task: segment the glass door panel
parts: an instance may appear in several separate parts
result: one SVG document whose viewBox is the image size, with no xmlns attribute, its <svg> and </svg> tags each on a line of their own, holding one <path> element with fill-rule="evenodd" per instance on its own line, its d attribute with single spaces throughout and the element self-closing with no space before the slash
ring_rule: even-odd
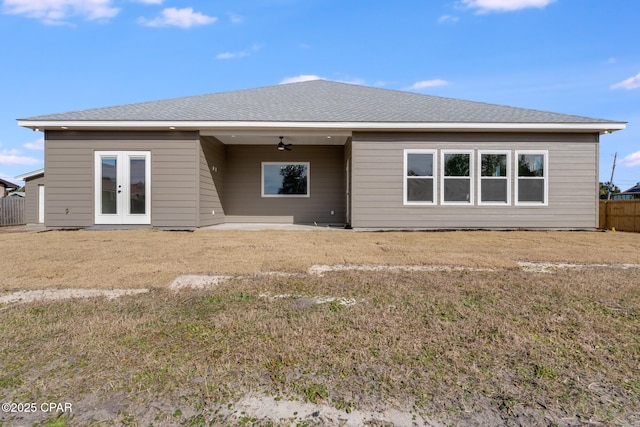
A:
<svg viewBox="0 0 640 427">
<path fill-rule="evenodd" d="M 117 174 L 117 157 L 113 156 L 101 156 L 101 208 L 100 210 L 102 214 L 117 214 L 117 209 L 118 205 L 117 198 L 118 183 Z"/>
<path fill-rule="evenodd" d="M 146 214 L 146 161 L 145 157 L 138 157 L 130 156 L 129 163 L 129 184 L 130 182 L 129 190 L 129 214 Z"/>
</svg>

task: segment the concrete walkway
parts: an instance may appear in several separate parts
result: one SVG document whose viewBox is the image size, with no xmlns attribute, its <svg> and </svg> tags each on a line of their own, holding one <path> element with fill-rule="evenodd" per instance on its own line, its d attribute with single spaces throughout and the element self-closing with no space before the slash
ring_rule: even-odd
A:
<svg viewBox="0 0 640 427">
<path fill-rule="evenodd" d="M 34 232 L 41 232 L 46 230 L 44 224 L 27 224 L 23 225 L 13 226 L 8 226 L 0 227 L 0 233 L 11 233 Z"/>
<path fill-rule="evenodd" d="M 327 231 L 332 230 L 344 230 L 344 226 L 337 224 L 320 224 L 316 225 L 275 223 L 226 223 L 217 225 L 199 228 L 195 232 L 213 230 L 251 230 L 249 231 L 265 230 L 323 230 Z"/>
<path fill-rule="evenodd" d="M 321 230 L 325 231 L 334 230 L 344 230 L 343 224 L 318 224 L 317 226 L 312 224 L 266 223 L 226 223 L 223 224 L 199 228 L 194 230 L 195 232 L 214 230 L 247 230 L 251 231 L 266 230 Z M 25 225 L 0 227 L 0 233 L 42 232 L 47 230 L 43 224 L 29 224 Z M 141 225 L 133 226 L 119 226 L 97 225 L 84 228 L 86 230 L 119 230 L 147 228 L 153 228 L 150 226 Z"/>
</svg>

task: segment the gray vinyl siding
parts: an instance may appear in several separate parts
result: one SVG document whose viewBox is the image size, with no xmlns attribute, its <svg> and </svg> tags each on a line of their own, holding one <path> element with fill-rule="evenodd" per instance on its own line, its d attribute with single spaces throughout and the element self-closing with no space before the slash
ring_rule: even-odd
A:
<svg viewBox="0 0 640 427">
<path fill-rule="evenodd" d="M 345 184 L 345 193 L 348 187 L 348 194 L 345 194 L 345 203 L 347 203 L 349 207 L 345 207 L 345 223 L 350 225 L 351 221 L 352 203 L 351 204 L 352 184 L 351 180 L 352 172 L 351 155 L 352 145 L 351 138 L 348 138 L 345 144 L 344 151 L 344 156 Z M 346 174 L 348 168 L 348 176 Z M 349 166 L 347 169 L 347 165 Z"/>
<path fill-rule="evenodd" d="M 224 176 L 226 168 L 226 148 L 220 141 L 213 137 L 202 137 L 199 146 L 199 161 L 200 165 L 199 182 L 199 227 L 221 224 L 225 222 L 225 215 L 223 207 L 224 183 Z"/>
<path fill-rule="evenodd" d="M 427 229 L 462 228 L 592 229 L 597 227 L 598 134 L 528 134 L 506 133 L 482 134 L 469 133 L 413 134 L 387 134 L 357 133 L 353 135 L 352 150 L 353 163 L 352 190 L 352 227 L 357 228 L 423 228 Z M 438 202 L 433 206 L 403 206 L 403 173 L 404 149 L 435 149 L 438 166 L 436 179 Z M 474 150 L 474 206 L 453 206 L 440 204 L 441 185 L 440 180 L 441 171 L 440 154 L 441 149 Z M 477 158 L 479 150 L 511 150 L 511 206 L 478 206 Z M 548 206 L 515 206 L 515 167 L 514 156 L 516 150 L 548 150 Z"/>
<path fill-rule="evenodd" d="M 344 146 L 310 146 L 300 145 L 294 146 L 292 151 L 277 151 L 275 142 L 273 146 L 253 145 L 229 145 L 226 150 L 227 156 L 224 196 L 226 222 L 259 222 L 320 223 L 344 224 L 345 214 L 344 159 Z M 261 197 L 262 162 L 281 162 L 286 163 L 309 162 L 310 197 Z"/>
<path fill-rule="evenodd" d="M 39 207 L 39 186 L 45 185 L 45 175 L 39 175 L 38 177 L 32 178 L 25 181 L 25 222 L 28 224 L 33 224 L 38 223 Z M 47 190 L 45 186 L 45 198 Z"/>
<path fill-rule="evenodd" d="M 152 132 L 46 131 L 45 169 L 47 186 L 45 192 L 46 203 L 45 224 L 47 228 L 87 227 L 94 224 L 94 199 L 95 195 L 94 170 L 94 151 L 124 150 L 129 151 L 151 151 L 151 225 L 155 227 L 178 228 L 196 228 L 198 222 L 197 199 L 198 184 L 199 138 L 197 132 Z"/>
</svg>

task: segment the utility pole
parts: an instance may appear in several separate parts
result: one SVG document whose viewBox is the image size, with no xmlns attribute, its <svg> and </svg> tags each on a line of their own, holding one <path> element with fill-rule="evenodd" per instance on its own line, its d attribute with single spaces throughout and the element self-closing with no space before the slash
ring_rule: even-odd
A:
<svg viewBox="0 0 640 427">
<path fill-rule="evenodd" d="M 607 200 L 610 200 L 612 192 L 614 188 L 613 180 L 615 168 L 616 167 L 617 151 L 614 155 L 614 159 L 613 164 L 611 176 L 610 180 L 608 184 L 608 191 Z"/>
</svg>

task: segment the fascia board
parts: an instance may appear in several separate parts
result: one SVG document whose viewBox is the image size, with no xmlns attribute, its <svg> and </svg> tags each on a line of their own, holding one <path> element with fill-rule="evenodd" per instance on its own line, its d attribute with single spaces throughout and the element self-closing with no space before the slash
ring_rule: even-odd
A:
<svg viewBox="0 0 640 427">
<path fill-rule="evenodd" d="M 44 174 L 45 170 L 44 168 L 38 170 L 27 173 L 20 175 L 16 176 L 15 179 L 23 181 L 26 179 L 37 176 L 43 174 Z"/>
<path fill-rule="evenodd" d="M 63 121 L 41 120 L 17 120 L 20 126 L 33 129 L 68 130 L 83 130 L 96 129 L 113 130 L 117 129 L 138 130 L 168 130 L 215 131 L 288 129 L 310 130 L 315 129 L 327 131 L 331 130 L 340 131 L 488 131 L 521 131 L 542 132 L 547 131 L 574 132 L 611 132 L 627 128 L 625 122 L 559 123 L 432 123 L 410 122 L 306 122 L 224 121 Z"/>
</svg>

